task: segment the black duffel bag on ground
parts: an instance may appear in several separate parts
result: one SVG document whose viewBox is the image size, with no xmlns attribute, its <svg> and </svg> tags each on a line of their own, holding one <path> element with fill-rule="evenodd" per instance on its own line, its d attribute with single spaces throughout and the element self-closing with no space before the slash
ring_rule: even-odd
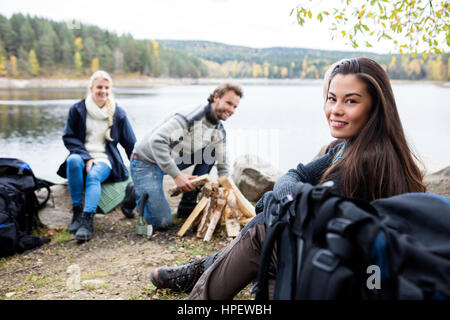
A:
<svg viewBox="0 0 450 320">
<path fill-rule="evenodd" d="M 31 232 L 40 225 L 38 214 L 38 210 L 44 207 L 50 196 L 50 191 L 49 184 L 35 177 L 33 172 L 28 164 L 18 159 L 12 158 L 0 158 L 0 257 L 8 256 L 38 247 L 50 241 L 49 239 L 31 235 Z M 47 197 L 41 202 L 38 201 L 35 191 L 43 188 L 47 189 Z"/>
</svg>

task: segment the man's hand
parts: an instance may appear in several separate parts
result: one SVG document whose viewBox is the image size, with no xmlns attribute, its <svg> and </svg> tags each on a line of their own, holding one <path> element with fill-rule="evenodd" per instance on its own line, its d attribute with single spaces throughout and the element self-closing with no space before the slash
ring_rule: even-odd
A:
<svg viewBox="0 0 450 320">
<path fill-rule="evenodd" d="M 180 172 L 174 179 L 175 182 L 177 186 L 180 190 L 182 192 L 186 192 L 194 190 L 195 187 L 191 184 L 190 180 L 194 179 L 198 177 L 197 175 L 193 176 L 188 175 L 182 172 Z"/>
<path fill-rule="evenodd" d="M 86 173 L 88 173 L 91 169 L 93 165 L 93 164 L 97 164 L 97 162 L 93 159 L 91 159 L 87 161 L 86 164 Z"/>
</svg>

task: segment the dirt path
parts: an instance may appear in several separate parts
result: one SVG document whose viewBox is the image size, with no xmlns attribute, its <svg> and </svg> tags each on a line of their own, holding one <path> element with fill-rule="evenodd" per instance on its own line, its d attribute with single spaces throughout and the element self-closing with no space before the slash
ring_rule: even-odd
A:
<svg viewBox="0 0 450 320">
<path fill-rule="evenodd" d="M 126 219 L 118 208 L 107 215 L 97 214 L 95 218 L 95 232 L 92 241 L 80 244 L 65 230 L 54 231 L 42 230 L 43 233 L 53 233 L 51 242 L 37 249 L 22 254 L 0 259 L 0 300 L 12 299 L 17 300 L 59 300 L 70 299 L 81 300 L 90 299 L 113 300 L 168 299 L 183 299 L 187 294 L 161 289 L 157 291 L 149 279 L 150 270 L 163 265 L 179 265 L 220 250 L 230 242 L 223 231 L 217 231 L 211 242 L 204 242 L 194 236 L 191 232 L 181 239 L 176 234 L 183 221 L 174 221 L 174 226 L 165 232 L 156 232 L 150 240 L 137 236 L 134 231 L 137 219 Z M 78 265 L 81 272 L 81 286 L 80 290 L 70 289 L 66 282 L 71 275 L 66 271 L 73 265 Z M 242 299 L 250 299 L 247 287 L 237 298 Z"/>
</svg>

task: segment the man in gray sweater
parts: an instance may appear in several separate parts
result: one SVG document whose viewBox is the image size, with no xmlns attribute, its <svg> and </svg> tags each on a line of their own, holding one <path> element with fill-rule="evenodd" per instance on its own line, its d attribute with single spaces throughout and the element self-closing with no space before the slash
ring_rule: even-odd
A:
<svg viewBox="0 0 450 320">
<path fill-rule="evenodd" d="M 138 206 L 144 193 L 149 194 L 144 210 L 144 216 L 148 223 L 158 230 L 165 229 L 171 225 L 172 221 L 171 210 L 163 191 L 163 178 L 165 174 L 170 175 L 184 194 L 178 208 L 178 217 L 186 218 L 197 204 L 197 195 L 199 190 L 192 185 L 191 180 L 199 175 L 208 174 L 216 161 L 219 176 L 226 176 L 230 175 L 226 152 L 226 133 L 221 121 L 226 121 L 235 111 L 243 95 L 242 89 L 238 84 L 224 83 L 217 87 L 208 98 L 208 104 L 189 109 L 169 116 L 147 133 L 142 140 L 136 143 L 130 162 L 131 175 L 138 197 L 137 202 Z M 195 164 L 192 176 L 180 171 Z"/>
</svg>

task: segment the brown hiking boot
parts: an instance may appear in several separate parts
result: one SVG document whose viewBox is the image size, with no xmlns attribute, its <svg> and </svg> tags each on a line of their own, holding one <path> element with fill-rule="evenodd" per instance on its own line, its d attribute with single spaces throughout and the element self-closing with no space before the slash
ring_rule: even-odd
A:
<svg viewBox="0 0 450 320">
<path fill-rule="evenodd" d="M 161 267 L 156 269 L 151 272 L 150 277 L 153 284 L 158 288 L 167 288 L 179 291 L 190 292 L 193 288 L 197 281 L 204 272 L 204 267 L 203 263 L 205 262 L 206 258 L 202 258 L 200 259 L 184 265 L 173 267 Z"/>
</svg>

